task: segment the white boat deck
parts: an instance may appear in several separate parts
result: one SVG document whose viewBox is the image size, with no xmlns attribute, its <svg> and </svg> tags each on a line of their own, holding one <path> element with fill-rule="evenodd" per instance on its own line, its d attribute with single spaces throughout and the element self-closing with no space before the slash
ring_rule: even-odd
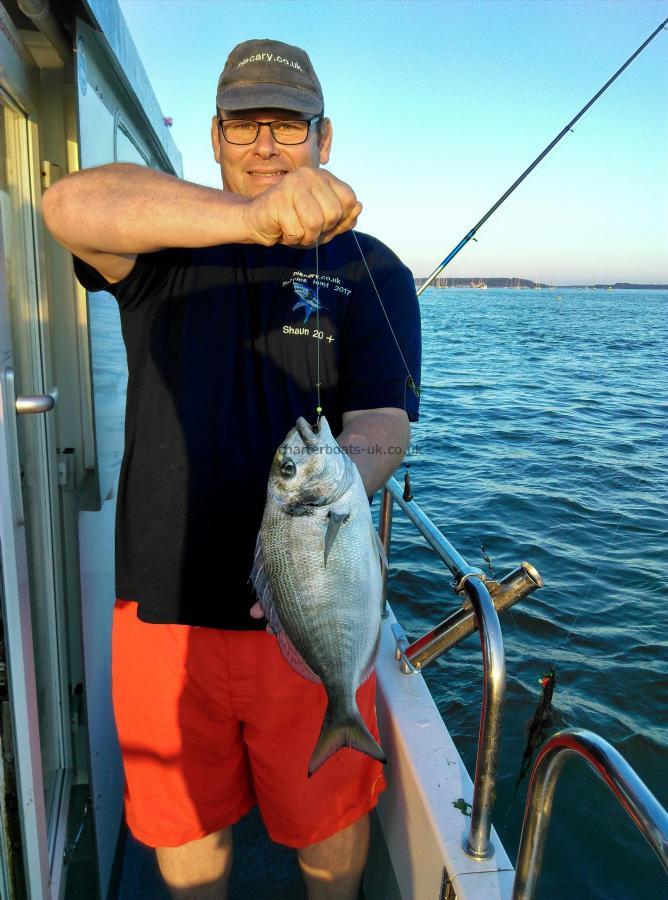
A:
<svg viewBox="0 0 668 900">
<path fill-rule="evenodd" d="M 391 628 L 395 618 L 390 609 L 388 618 L 383 621 L 380 647 L 376 667 L 378 681 L 377 702 L 381 742 L 388 758 L 386 775 L 389 787 L 379 798 L 378 814 L 399 892 L 389 884 L 387 866 L 371 857 L 366 882 L 367 897 L 388 899 L 398 896 L 406 900 L 440 900 L 448 876 L 459 900 L 510 898 L 514 874 L 513 867 L 493 828 L 491 838 L 495 853 L 489 860 L 476 861 L 464 852 L 462 845 L 471 820 L 452 804 L 462 798 L 471 804 L 473 793 L 472 781 L 421 675 L 404 675 L 395 658 L 395 643 Z"/>
</svg>

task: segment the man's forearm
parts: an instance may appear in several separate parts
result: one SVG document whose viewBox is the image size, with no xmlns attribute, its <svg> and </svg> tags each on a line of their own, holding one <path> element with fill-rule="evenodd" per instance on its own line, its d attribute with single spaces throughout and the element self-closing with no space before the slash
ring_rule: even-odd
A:
<svg viewBox="0 0 668 900">
<path fill-rule="evenodd" d="M 198 185 L 140 166 L 116 163 L 71 174 L 48 189 L 43 197 L 42 210 L 46 224 L 56 239 L 74 253 L 96 262 L 99 255 L 118 260 L 161 249 L 181 247 L 206 247 L 220 244 L 253 243 L 268 246 L 280 243 L 292 246 L 311 246 L 317 240 L 323 244 L 356 225 L 361 206 L 352 188 L 325 170 L 302 166 L 287 173 L 276 184 L 254 197 Z"/>
<path fill-rule="evenodd" d="M 347 423 L 337 439 L 340 446 L 348 453 L 360 472 L 367 495 L 371 496 L 382 487 L 403 460 L 410 441 L 410 426 L 406 415 L 399 416 L 386 412 L 369 411 L 360 413 Z"/>
<path fill-rule="evenodd" d="M 144 253 L 171 247 L 201 247 L 244 240 L 241 211 L 249 203 L 248 199 L 225 191 L 194 184 L 142 166 L 116 163 L 74 173 L 57 182 L 44 193 L 42 208 L 46 224 L 57 239 L 74 250 L 83 247 L 118 255 Z"/>
</svg>

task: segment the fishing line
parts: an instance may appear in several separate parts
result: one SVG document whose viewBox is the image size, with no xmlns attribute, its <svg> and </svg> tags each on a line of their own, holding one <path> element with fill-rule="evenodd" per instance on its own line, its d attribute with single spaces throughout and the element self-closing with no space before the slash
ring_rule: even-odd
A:
<svg viewBox="0 0 668 900">
<path fill-rule="evenodd" d="M 396 346 L 402 360 L 408 376 L 406 384 L 419 398 L 419 389 L 414 380 L 389 318 L 377 287 L 356 234 L 354 230 L 350 230 L 353 236 L 377 298 L 386 320 Z"/>
<path fill-rule="evenodd" d="M 316 288 L 316 339 L 317 343 L 316 366 L 316 427 L 319 426 L 320 419 L 322 414 L 321 397 L 320 366 L 320 346 L 321 342 L 320 335 L 320 314 L 319 291 L 319 266 L 318 239 L 316 239 L 315 248 Z"/>
<path fill-rule="evenodd" d="M 601 96 L 668 23 L 668 17 L 656 29 L 626 61 L 548 145 L 494 204 L 425 280 L 417 291 L 418 298 L 447 265 L 475 235 L 482 226 L 561 140 L 568 133 L 572 131 L 575 124 Z M 548 716 L 552 711 L 552 690 L 554 686 L 554 662 L 552 671 L 541 678 L 543 688 L 531 725 L 550 727 Z M 396 345 L 408 374 L 407 384 L 420 396 L 402 352 L 354 229 L 352 233 L 376 295 L 384 314 Z M 603 564 L 602 559 L 584 597 L 562 644 L 562 648 L 567 643 L 579 616 L 588 598 L 594 583 Z M 515 787 L 515 794 L 535 750 L 528 740 L 519 775 Z M 625 514 L 623 511 L 605 553 L 616 536 Z M 648 465 L 649 460 L 643 468 L 637 483 L 638 485 Z M 549 695 L 546 690 L 545 679 L 549 679 Z M 506 812 L 506 821 L 513 801 L 514 797 Z"/>
<path fill-rule="evenodd" d="M 572 127 L 612 84 L 668 23 L 668 17 L 658 27 L 626 61 L 603 86 L 549 144 L 508 189 L 473 227 L 426 279 L 420 286 L 417 292 L 418 296 L 429 286 L 445 267 L 460 251 L 474 236 L 481 227 L 551 150 L 555 147 L 568 132 L 572 131 Z"/>
<path fill-rule="evenodd" d="M 668 24 L 668 17 L 655 30 L 567 124 L 506 191 L 492 206 L 427 278 L 417 291 L 418 296 L 427 288 L 453 258 L 468 242 L 519 185 L 562 139 L 566 134 L 572 131 L 574 125 L 602 95 L 648 45 Z M 419 396 L 417 388 L 388 316 L 364 254 L 358 240 L 356 233 L 352 230 L 359 252 L 397 348 L 408 374 L 407 384 Z M 562 646 L 569 640 L 574 626 L 591 591 L 592 586 L 603 564 L 602 560 L 588 588 L 587 593 L 569 629 Z M 616 536 L 625 514 L 622 513 L 606 551 Z M 645 464 L 639 479 L 639 483 L 649 462 Z"/>
</svg>

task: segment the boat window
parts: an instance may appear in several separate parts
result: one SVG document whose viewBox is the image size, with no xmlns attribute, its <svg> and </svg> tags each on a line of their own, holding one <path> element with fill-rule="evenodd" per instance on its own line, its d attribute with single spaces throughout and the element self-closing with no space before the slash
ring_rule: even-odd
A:
<svg viewBox="0 0 668 900">
<path fill-rule="evenodd" d="M 130 130 L 121 118 L 117 118 L 116 122 L 114 155 L 117 162 L 128 162 L 147 166 L 151 164 L 148 156 L 136 140 L 132 135 Z"/>
</svg>

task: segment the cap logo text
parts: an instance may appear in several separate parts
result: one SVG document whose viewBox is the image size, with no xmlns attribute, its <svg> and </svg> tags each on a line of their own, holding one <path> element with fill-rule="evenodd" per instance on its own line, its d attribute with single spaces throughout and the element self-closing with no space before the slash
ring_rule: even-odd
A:
<svg viewBox="0 0 668 900">
<path fill-rule="evenodd" d="M 251 62 L 270 62 L 275 59 L 276 62 L 284 64 L 292 68 L 302 71 L 302 68 L 298 62 L 289 60 L 277 55 L 276 56 L 272 53 L 263 52 L 263 53 L 254 54 L 244 59 L 237 64 L 236 69 L 238 69 Z"/>
</svg>

